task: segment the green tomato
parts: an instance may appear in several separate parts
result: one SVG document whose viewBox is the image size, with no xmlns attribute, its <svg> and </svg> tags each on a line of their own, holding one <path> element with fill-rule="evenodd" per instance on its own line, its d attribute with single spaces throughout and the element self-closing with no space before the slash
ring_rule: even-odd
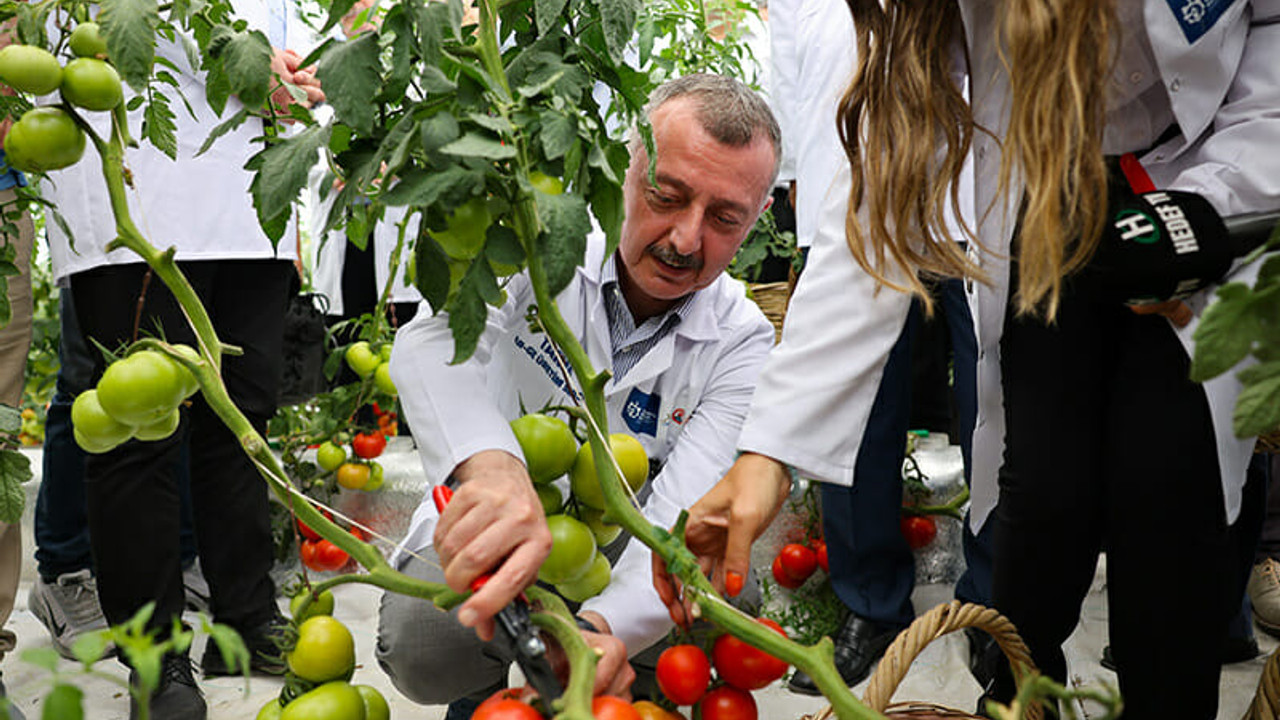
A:
<svg viewBox="0 0 1280 720">
<path fill-rule="evenodd" d="M 365 720 L 365 702 L 357 689 L 345 681 L 334 681 L 325 683 L 298 697 L 286 706 L 280 716 L 280 720 Z"/>
<path fill-rule="evenodd" d="M 188 385 L 185 368 L 166 355 L 152 350 L 143 350 L 132 354 L 111 364 L 98 382 L 98 397 L 103 409 L 118 421 L 135 426 L 150 425 L 160 420 L 173 411 L 182 401 Z"/>
<path fill-rule="evenodd" d="M 25 172 L 46 172 L 67 167 L 78 162 L 83 155 L 86 144 L 86 136 L 69 114 L 57 107 L 38 107 L 26 112 L 10 129 L 3 141 L 7 164 L 13 168 Z"/>
<path fill-rule="evenodd" d="M 383 467 L 375 461 L 369 461 L 368 465 L 370 469 L 369 479 L 361 489 L 367 492 L 373 492 L 379 490 L 383 485 L 385 481 L 385 475 Z"/>
<path fill-rule="evenodd" d="M 511 428 L 521 448 L 531 479 L 536 483 L 547 483 L 563 475 L 573 466 L 578 449 L 577 442 L 567 423 L 556 417 L 538 413 L 530 413 L 511 422 Z"/>
<path fill-rule="evenodd" d="M 44 95 L 52 92 L 58 88 L 62 81 L 63 69 L 54 55 L 43 48 L 27 45 L 10 45 L 0 50 L 0 80 L 18 91 L 38 95 Z"/>
<path fill-rule="evenodd" d="M 397 390 L 390 373 L 390 367 L 388 362 L 381 362 L 374 371 L 374 384 L 379 391 L 393 398 L 397 396 Z"/>
<path fill-rule="evenodd" d="M 366 378 L 372 375 L 376 370 L 381 361 L 379 357 L 372 349 L 368 341 L 358 341 L 349 346 L 344 353 L 345 361 L 360 378 Z"/>
<path fill-rule="evenodd" d="M 605 522 L 603 518 L 604 511 L 581 504 L 578 513 L 579 519 L 591 529 L 599 547 L 605 547 L 616 539 L 622 532 L 621 526 Z"/>
<path fill-rule="evenodd" d="M 100 27 L 97 22 L 82 22 L 76 26 L 69 38 L 68 44 L 72 53 L 78 57 L 91 57 L 106 56 L 108 49 L 105 39 L 101 36 Z"/>
<path fill-rule="evenodd" d="M 538 574 L 539 579 L 551 584 L 565 583 L 579 578 L 589 570 L 597 550 L 595 540 L 589 528 L 581 522 L 567 515 L 560 514 L 548 516 L 547 522 L 552 538 L 552 549 L 540 568 Z"/>
<path fill-rule="evenodd" d="M 99 401 L 97 389 L 90 389 L 81 393 L 72 404 L 71 417 L 76 441 L 85 451 L 96 454 L 109 451 L 129 439 L 133 433 L 133 427 L 120 422 L 105 411 Z"/>
<path fill-rule="evenodd" d="M 529 174 L 530 184 L 537 190 L 545 194 L 552 195 L 559 195 L 563 193 L 564 189 L 564 182 L 559 178 L 550 176 L 539 171 L 534 171 Z"/>
<path fill-rule="evenodd" d="M 569 600 L 580 603 L 599 594 L 608 586 L 611 578 L 611 567 L 605 555 L 598 550 L 590 566 L 584 575 L 577 579 L 555 585 L 556 591 Z"/>
<path fill-rule="evenodd" d="M 319 615 L 307 619 L 298 627 L 298 639 L 293 651 L 288 654 L 287 661 L 290 670 L 300 678 L 318 683 L 349 677 L 355 665 L 354 641 L 350 632 L 342 623 L 330 616 Z"/>
<path fill-rule="evenodd" d="M 563 505 L 563 496 L 561 490 L 555 484 L 535 484 L 535 490 L 544 511 L 544 515 L 549 516 L 559 513 Z"/>
<path fill-rule="evenodd" d="M 484 198 L 477 196 L 458 206 L 448 218 L 446 228 L 441 231 L 433 231 L 431 235 L 450 258 L 461 260 L 470 260 L 477 256 L 484 244 L 487 229 L 491 223 L 491 218 Z"/>
<path fill-rule="evenodd" d="M 317 451 L 317 463 L 319 467 L 326 471 L 334 471 L 346 461 L 347 456 L 346 452 L 342 447 L 331 441 L 326 441 L 320 445 Z"/>
<path fill-rule="evenodd" d="M 255 720 L 280 720 L 283 710 L 277 698 L 273 698 L 263 705 L 256 716 Z"/>
<path fill-rule="evenodd" d="M 199 363 L 202 359 L 196 349 L 189 345 L 183 344 L 177 344 L 172 347 L 178 355 L 193 363 Z M 177 363 L 182 369 L 184 378 L 187 382 L 184 398 L 189 397 L 199 391 L 199 383 L 195 375 L 184 365 Z"/>
<path fill-rule="evenodd" d="M 649 470 L 647 454 L 640 442 L 633 437 L 622 433 L 615 433 L 610 436 L 610 447 L 622 471 L 625 481 L 633 492 L 638 492 L 647 479 Z M 595 467 L 594 457 L 589 443 L 581 445 L 570 473 L 571 492 L 583 503 L 597 509 L 604 509 L 604 496 Z"/>
<path fill-rule="evenodd" d="M 123 100 L 123 93 L 121 80 L 115 68 L 106 62 L 95 58 L 82 57 L 71 61 L 63 68 L 61 91 L 64 98 L 73 105 L 89 110 L 98 111 L 111 110 Z"/>
<path fill-rule="evenodd" d="M 354 686 L 364 700 L 366 712 L 365 716 L 366 720 L 390 720 L 390 709 L 387 701 L 380 691 L 369 685 L 360 684 Z"/>
<path fill-rule="evenodd" d="M 153 423 L 139 427 L 133 432 L 133 437 L 140 441 L 149 442 L 158 441 L 169 437 L 179 428 L 181 417 L 179 408 L 174 408 L 170 413 Z"/>
<path fill-rule="evenodd" d="M 301 615 L 299 613 L 303 603 L 307 598 L 312 596 L 311 592 L 305 589 L 290 600 L 290 613 L 296 622 L 300 624 L 313 617 L 320 616 L 331 616 L 335 606 L 335 601 L 332 591 L 326 590 L 313 598 Z"/>
<path fill-rule="evenodd" d="M 383 362 L 390 362 L 393 349 L 393 343 L 384 343 L 378 347 L 378 352 L 379 356 Z"/>
</svg>

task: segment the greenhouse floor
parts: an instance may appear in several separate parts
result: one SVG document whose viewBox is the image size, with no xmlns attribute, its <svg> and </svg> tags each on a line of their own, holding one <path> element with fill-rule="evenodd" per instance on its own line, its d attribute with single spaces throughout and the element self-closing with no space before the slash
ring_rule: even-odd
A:
<svg viewBox="0 0 1280 720">
<path fill-rule="evenodd" d="M 9 695 L 30 720 L 40 717 L 39 699 L 49 690 L 50 673 L 21 660 L 23 650 L 51 646 L 46 629 L 27 608 L 27 596 L 34 573 L 30 519 L 35 497 L 36 480 L 27 485 L 28 508 L 24 518 L 24 554 L 26 562 L 16 607 L 8 627 L 18 635 L 18 649 L 4 658 L 0 667 Z M 972 712 L 979 689 L 966 670 L 967 646 L 963 633 L 955 633 L 934 642 L 916 659 L 898 691 L 896 699 L 930 702 Z M 380 590 L 359 583 L 336 587 L 337 607 L 335 613 L 355 634 L 358 665 L 352 682 L 374 685 L 384 692 L 391 704 L 393 718 L 438 720 L 444 716 L 445 706 L 418 706 L 399 696 L 373 658 Z M 1098 665 L 1105 639 L 1107 613 L 1101 564 L 1077 630 L 1066 648 L 1074 685 L 1098 687 L 1115 682 L 1115 675 Z M 259 708 L 280 691 L 280 679 L 255 677 L 247 682 L 241 678 L 219 678 L 201 681 L 209 706 L 210 720 L 241 720 L 254 718 Z M 1280 642 L 1260 632 L 1257 638 L 1264 654 L 1253 660 L 1222 668 L 1219 720 L 1239 720 L 1253 698 L 1267 653 L 1274 651 Z M 128 701 L 122 685 L 128 674 L 122 664 L 112 661 L 99 664 L 97 676 L 74 678 L 86 694 L 86 720 L 114 720 L 128 717 Z M 772 720 L 795 720 L 826 707 L 826 700 L 792 694 L 779 682 L 756 693 L 761 718 Z M 918 586 L 913 599 L 918 613 L 951 600 L 952 587 L 943 583 Z M 76 664 L 62 659 L 58 670 L 68 679 L 78 669 Z M 204 638 L 198 636 L 192 655 L 198 658 L 203 650 Z M 39 468 L 38 450 L 32 457 L 35 468 Z M 854 689 L 860 697 L 866 683 Z"/>
</svg>

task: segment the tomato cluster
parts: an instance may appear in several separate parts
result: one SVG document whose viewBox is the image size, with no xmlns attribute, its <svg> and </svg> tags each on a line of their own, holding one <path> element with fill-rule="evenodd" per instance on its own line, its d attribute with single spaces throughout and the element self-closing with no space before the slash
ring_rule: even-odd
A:
<svg viewBox="0 0 1280 720">
<path fill-rule="evenodd" d="M 391 378 L 389 363 L 393 346 L 389 343 L 382 343 L 376 347 L 364 339 L 348 345 L 344 352 L 344 359 L 352 371 L 363 380 L 370 380 L 379 393 L 392 398 L 397 397 L 397 390 Z"/>
<path fill-rule="evenodd" d="M 106 46 L 96 23 L 85 22 L 77 26 L 71 35 L 69 47 L 77 57 L 62 66 L 54 55 L 43 48 L 29 45 L 10 45 L 0 50 L 0 81 L 17 91 L 34 95 L 45 95 L 60 89 L 64 102 L 85 110 L 108 111 L 120 105 L 124 96 L 121 79 L 113 66 L 105 60 Z M 46 172 L 67 167 L 79 161 L 86 147 L 86 136 L 74 118 L 63 107 L 45 106 L 31 109 L 21 116 L 3 139 L 7 165 L 24 172 Z"/>
<path fill-rule="evenodd" d="M 580 602 L 600 593 L 611 580 L 610 565 L 600 549 L 619 536 L 622 528 L 605 520 L 604 499 L 589 444 L 580 445 L 567 423 L 556 417 L 541 413 L 529 413 L 511 422 L 511 428 L 523 454 L 528 472 L 543 505 L 553 542 L 552 550 L 540 569 L 538 578 L 554 585 L 559 593 L 572 601 Z M 637 493 L 648 477 L 648 456 L 639 441 L 626 434 L 616 433 L 610 436 L 610 444 L 628 486 Z M 567 501 L 556 481 L 567 474 L 570 493 Z"/>
<path fill-rule="evenodd" d="M 727 633 L 715 638 L 709 657 L 698 645 L 686 644 L 671 646 L 660 655 L 656 669 L 657 684 L 664 696 L 676 705 L 697 707 L 696 715 L 706 720 L 755 720 L 757 713 L 752 691 L 761 689 L 782 677 L 788 668 L 787 663 Z M 766 618 L 756 618 L 758 622 L 786 637 L 785 631 L 774 621 Z M 711 675 L 713 666 L 717 680 Z"/>
<path fill-rule="evenodd" d="M 343 446 L 346 435 L 321 443 L 316 448 L 316 463 L 323 473 L 332 473 L 337 484 L 344 489 L 371 492 L 381 489 L 385 481 L 384 468 L 373 459 L 381 456 L 387 444 L 386 435 L 382 429 L 377 431 L 357 433 L 351 440 L 351 458 Z"/>
<path fill-rule="evenodd" d="M 294 619 L 297 624 L 296 639 L 286 655 L 289 677 L 279 696 L 267 702 L 257 714 L 256 720 L 389 720 L 390 712 L 386 699 L 377 689 L 367 685 L 351 685 L 350 679 L 355 668 L 355 651 L 353 636 L 345 625 L 331 616 L 333 605 L 332 594 L 325 591 L 308 605 L 306 617 Z M 296 596 L 292 605 L 296 613 L 304 595 Z"/>
<path fill-rule="evenodd" d="M 776 582 L 783 587 L 794 590 L 799 587 L 820 568 L 825 572 L 829 572 L 827 547 L 823 538 L 811 538 L 807 544 L 791 543 L 782 546 L 772 565 L 772 573 Z"/>
<path fill-rule="evenodd" d="M 71 413 L 75 440 L 88 453 L 105 453 L 132 439 L 143 441 L 157 441 L 168 437 L 178 428 L 181 416 L 179 406 L 199 389 L 195 377 L 185 366 L 167 354 L 154 350 L 140 350 L 110 364 L 95 387 L 79 394 L 73 403 Z M 198 360 L 197 352 L 188 346 L 179 345 L 174 348 L 182 355 Z"/>
</svg>

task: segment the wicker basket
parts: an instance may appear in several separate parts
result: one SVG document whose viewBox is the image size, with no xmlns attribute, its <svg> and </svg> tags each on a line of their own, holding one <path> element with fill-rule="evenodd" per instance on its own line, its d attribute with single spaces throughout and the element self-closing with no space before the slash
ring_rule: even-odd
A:
<svg viewBox="0 0 1280 720">
<path fill-rule="evenodd" d="M 1268 658 L 1260 677 L 1257 690 L 1253 701 L 1241 720 L 1277 720 L 1280 716 L 1280 654 L 1273 652 Z"/>
<path fill-rule="evenodd" d="M 891 702 L 891 698 L 905 676 L 911 664 L 930 642 L 952 632 L 973 626 L 992 635 L 1010 662 L 1017 681 L 1035 670 L 1028 650 L 1011 622 L 994 610 L 978 605 L 953 602 L 937 606 L 918 618 L 894 640 L 879 663 L 868 684 L 863 700 L 869 707 L 891 718 L 909 718 L 913 720 L 931 720 L 935 718 L 961 718 L 981 720 L 980 716 L 924 702 Z M 816 714 L 803 720 L 826 720 L 833 716 L 833 708 L 829 706 Z M 1042 707 L 1035 705 L 1027 709 L 1026 716 L 1035 720 L 1043 716 Z"/>
<path fill-rule="evenodd" d="M 791 283 L 783 281 L 768 283 L 758 283 L 749 285 L 750 295 L 757 304 L 774 327 L 776 340 L 780 340 L 786 312 L 791 292 Z"/>
</svg>

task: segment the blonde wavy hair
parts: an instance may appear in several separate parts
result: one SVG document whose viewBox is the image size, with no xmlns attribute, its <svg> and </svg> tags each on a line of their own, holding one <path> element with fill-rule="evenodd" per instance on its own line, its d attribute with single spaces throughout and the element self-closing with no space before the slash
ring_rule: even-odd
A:
<svg viewBox="0 0 1280 720">
<path fill-rule="evenodd" d="M 854 174 L 846 223 L 847 242 L 858 263 L 884 285 L 920 296 L 931 310 L 924 279 L 931 276 L 987 278 L 954 241 L 943 214 L 949 204 L 960 218 L 957 181 L 976 132 L 991 133 L 975 124 L 973 113 L 954 80 L 954 52 L 964 47 L 963 26 L 956 0 L 846 0 L 855 21 L 858 57 L 854 78 L 841 100 L 838 117 L 841 138 Z M 1018 291 L 1016 311 L 1055 317 L 1064 277 L 1085 265 L 1098 245 L 1107 205 L 1107 170 L 1101 147 L 1105 115 L 1106 89 L 1116 52 L 1113 38 L 1116 0 L 1000 0 L 1000 54 L 1010 81 L 1011 107 L 1002 152 L 998 197 L 1007 198 L 1017 177 L 1023 189 L 1020 233 L 1016 249 Z M 965 225 L 961 234 L 977 243 L 973 229 Z"/>
</svg>

